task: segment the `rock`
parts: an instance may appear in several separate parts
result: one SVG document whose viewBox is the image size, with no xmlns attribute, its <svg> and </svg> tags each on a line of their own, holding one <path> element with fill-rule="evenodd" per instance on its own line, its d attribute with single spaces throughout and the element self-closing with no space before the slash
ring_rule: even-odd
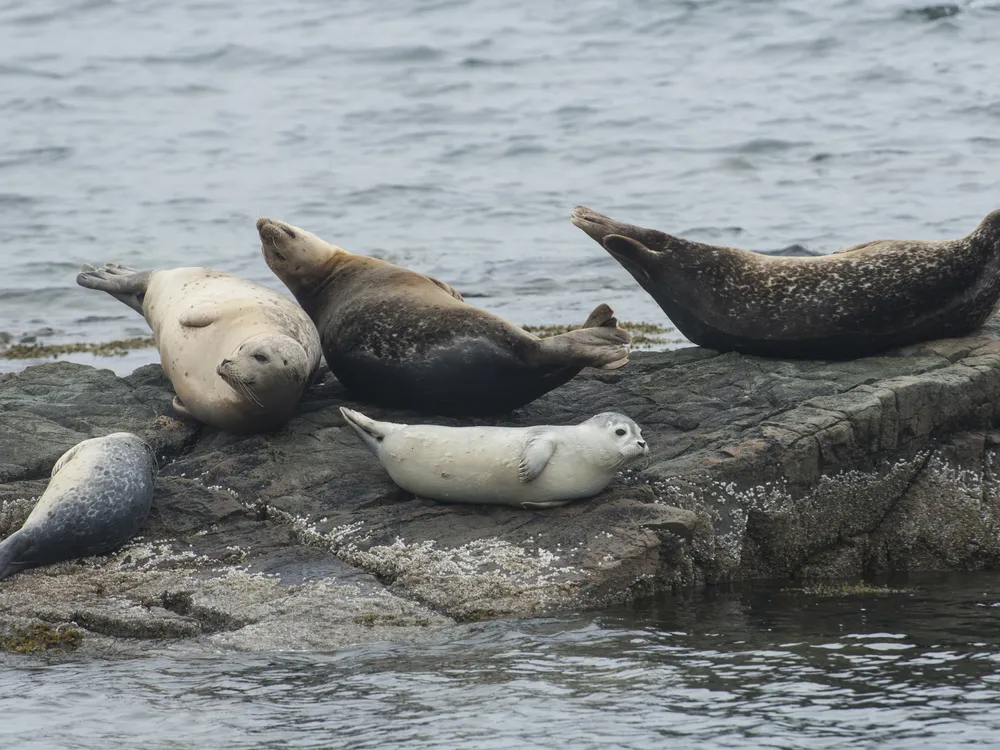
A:
<svg viewBox="0 0 1000 750">
<path fill-rule="evenodd" d="M 1000 564 L 1000 485 L 996 465 L 1000 392 L 1000 323 L 991 322 L 975 336 L 926 344 L 851 362 L 769 360 L 695 348 L 636 355 L 622 371 L 589 371 L 506 419 L 464 420 L 464 424 L 572 424 L 602 410 L 621 410 L 641 424 L 653 454 L 648 467 L 626 471 L 599 497 L 546 511 L 439 504 L 399 490 L 343 422 L 336 407 L 353 403 L 329 373 L 309 391 L 293 421 L 274 434 L 236 437 L 170 417 L 171 390 L 157 365 L 126 376 L 59 361 L 0 377 L 0 535 L 16 530 L 43 489 L 54 459 L 81 439 L 124 429 L 138 432 L 154 443 L 161 465 L 153 511 L 139 539 L 112 555 L 19 574 L 1 584 L 0 623 L 9 627 L 78 627 L 102 654 L 153 639 L 208 648 L 326 648 L 373 639 L 421 638 L 461 621 L 516 617 L 612 604 L 665 589 L 753 578 L 847 577 L 895 570 L 984 568 Z M 409 422 L 460 422 L 361 405 L 373 418 Z"/>
</svg>

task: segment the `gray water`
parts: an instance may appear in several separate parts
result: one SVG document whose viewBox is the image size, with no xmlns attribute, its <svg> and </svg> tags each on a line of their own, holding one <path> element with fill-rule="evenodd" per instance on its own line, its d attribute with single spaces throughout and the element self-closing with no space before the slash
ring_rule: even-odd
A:
<svg viewBox="0 0 1000 750">
<path fill-rule="evenodd" d="M 146 334 L 142 319 L 109 297 L 73 285 L 79 263 L 118 260 L 139 268 L 210 265 L 280 288 L 261 259 L 253 221 L 260 215 L 284 218 L 352 251 L 383 257 L 447 280 L 475 303 L 519 323 L 572 323 L 606 300 L 627 320 L 667 321 L 622 268 L 567 220 L 574 204 L 705 241 L 769 250 L 797 243 L 821 252 L 879 237 L 937 238 L 963 235 L 1000 202 L 1000 3 L 828 2 L 585 0 L 559 4 L 514 0 L 393 1 L 0 0 L 0 331 L 50 342 L 97 341 Z M 472 626 L 444 632 L 430 643 L 369 646 L 330 654 L 163 654 L 140 660 L 49 665 L 32 658 L 0 657 L 0 746 L 7 748 L 368 747 L 804 747 L 949 747 L 1000 742 L 997 576 L 967 576 L 918 585 L 914 593 L 862 600 L 779 594 L 767 589 L 664 598 L 623 610 L 552 620 Z M 107 363 L 124 372 L 154 356 L 147 351 Z"/>
<path fill-rule="evenodd" d="M 749 2 L 745 0 L 580 0 L 563 4 L 520 0 L 294 0 L 278 3 L 255 0 L 0 0 L 0 331 L 50 342 L 98 341 L 148 333 L 142 319 L 109 297 L 74 286 L 78 264 L 116 260 L 140 268 L 201 263 L 281 288 L 262 261 L 253 221 L 260 215 L 284 218 L 350 250 L 383 257 L 447 280 L 474 302 L 517 323 L 574 323 L 605 300 L 626 320 L 668 321 L 621 267 L 567 219 L 574 204 L 703 240 L 767 250 L 797 244 L 822 252 L 880 237 L 938 238 L 964 235 L 1000 201 L 1000 2 L 921 5 L 906 0 Z M 124 372 L 155 355 L 148 350 L 113 366 Z"/>
<path fill-rule="evenodd" d="M 221 655 L 48 665 L 0 656 L 0 746 L 13 749 L 210 748 L 539 748 L 599 750 L 614 748 L 917 748 L 996 747 L 1000 738 L 1000 611 L 997 573 L 911 579 L 901 594 L 871 597 L 817 597 L 764 586 L 660 598 L 596 615 L 470 626 L 417 646 L 379 645 L 326 654 Z"/>
</svg>

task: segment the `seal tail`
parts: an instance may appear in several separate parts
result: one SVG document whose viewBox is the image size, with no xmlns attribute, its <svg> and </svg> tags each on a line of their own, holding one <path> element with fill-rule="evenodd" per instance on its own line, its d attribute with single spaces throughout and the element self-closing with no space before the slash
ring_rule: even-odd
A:
<svg viewBox="0 0 1000 750">
<path fill-rule="evenodd" d="M 541 364 L 583 367 L 593 367 L 603 369 L 616 369 L 628 363 L 630 335 L 619 327 L 611 307 L 602 303 L 591 312 L 583 328 L 538 341 Z"/>
<path fill-rule="evenodd" d="M 143 314 L 142 306 L 145 293 L 152 271 L 139 272 L 124 265 L 107 263 L 105 267 L 99 269 L 88 264 L 84 265 L 76 278 L 77 284 L 85 288 L 96 289 L 106 292 L 139 313 Z"/>
<path fill-rule="evenodd" d="M 32 565 L 27 557 L 32 545 L 31 536 L 22 530 L 17 530 L 0 544 L 0 581 Z"/>
<path fill-rule="evenodd" d="M 346 422 L 357 434 L 365 444 L 368 449 L 377 457 L 379 456 L 379 445 L 383 439 L 400 426 L 398 424 L 373 420 L 359 412 L 340 406 L 340 411 Z"/>
</svg>

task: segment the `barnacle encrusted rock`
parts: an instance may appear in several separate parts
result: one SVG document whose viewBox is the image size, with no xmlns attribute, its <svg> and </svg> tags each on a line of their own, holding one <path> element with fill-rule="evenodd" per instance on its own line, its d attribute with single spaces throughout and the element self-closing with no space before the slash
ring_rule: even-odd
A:
<svg viewBox="0 0 1000 750">
<path fill-rule="evenodd" d="M 586 373 L 503 420 L 465 420 L 463 424 L 566 424 L 609 409 L 624 412 L 641 424 L 652 451 L 650 466 L 627 471 L 600 497 L 545 511 L 438 504 L 399 490 L 341 420 L 337 406 L 353 403 L 330 374 L 310 390 L 294 420 L 275 434 L 237 437 L 178 421 L 168 408 L 172 393 L 158 366 L 142 367 L 126 379 L 83 365 L 55 362 L 0 377 L 0 536 L 16 529 L 42 491 L 54 459 L 79 440 L 120 430 L 138 431 L 155 445 L 161 465 L 155 507 L 139 539 L 113 555 L 19 574 L 0 584 L 0 626 L 40 622 L 84 632 L 84 644 L 136 644 L 152 639 L 224 648 L 324 648 L 361 640 L 423 637 L 457 621 L 521 616 L 609 604 L 670 588 L 753 578 L 835 578 L 894 570 L 983 568 L 1000 564 L 1000 471 L 996 464 L 1000 394 L 1000 324 L 990 323 L 974 337 L 926 344 L 851 362 L 768 360 L 695 348 L 637 355 L 620 371 Z M 459 423 L 364 405 L 371 417 L 398 421 Z"/>
</svg>

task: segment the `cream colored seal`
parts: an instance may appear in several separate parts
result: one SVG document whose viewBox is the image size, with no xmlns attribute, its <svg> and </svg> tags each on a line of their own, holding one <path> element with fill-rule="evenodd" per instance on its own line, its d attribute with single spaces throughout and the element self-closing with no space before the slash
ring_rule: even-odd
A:
<svg viewBox="0 0 1000 750">
<path fill-rule="evenodd" d="M 520 407 L 568 381 L 585 367 L 612 369 L 627 363 L 629 335 L 618 327 L 611 308 L 602 303 L 591 313 L 583 328 L 543 339 L 463 301 L 462 296 L 446 283 L 378 259 L 349 253 L 300 228 L 265 217 L 256 222 L 266 262 L 312 318 L 321 335 L 324 355 L 332 372 L 355 396 L 387 406 L 411 408 L 428 413 L 467 416 L 504 412 Z"/>
<path fill-rule="evenodd" d="M 600 493 L 620 469 L 650 453 L 636 422 L 619 413 L 601 413 L 575 426 L 497 427 L 454 427 L 430 425 L 410 425 L 376 421 L 356 411 L 341 407 L 341 414 L 400 487 L 416 495 L 445 502 L 508 505 L 528 509 L 552 508 Z"/>
<path fill-rule="evenodd" d="M 249 433 L 273 430 L 288 420 L 322 357 L 318 333 L 307 315 L 291 300 L 254 282 L 212 269 L 196 267 L 140 272 L 112 263 L 100 270 L 86 265 L 76 281 L 86 288 L 104 290 L 143 315 L 151 327 L 164 371 L 175 389 L 174 407 L 182 414 L 231 433 Z"/>
</svg>

